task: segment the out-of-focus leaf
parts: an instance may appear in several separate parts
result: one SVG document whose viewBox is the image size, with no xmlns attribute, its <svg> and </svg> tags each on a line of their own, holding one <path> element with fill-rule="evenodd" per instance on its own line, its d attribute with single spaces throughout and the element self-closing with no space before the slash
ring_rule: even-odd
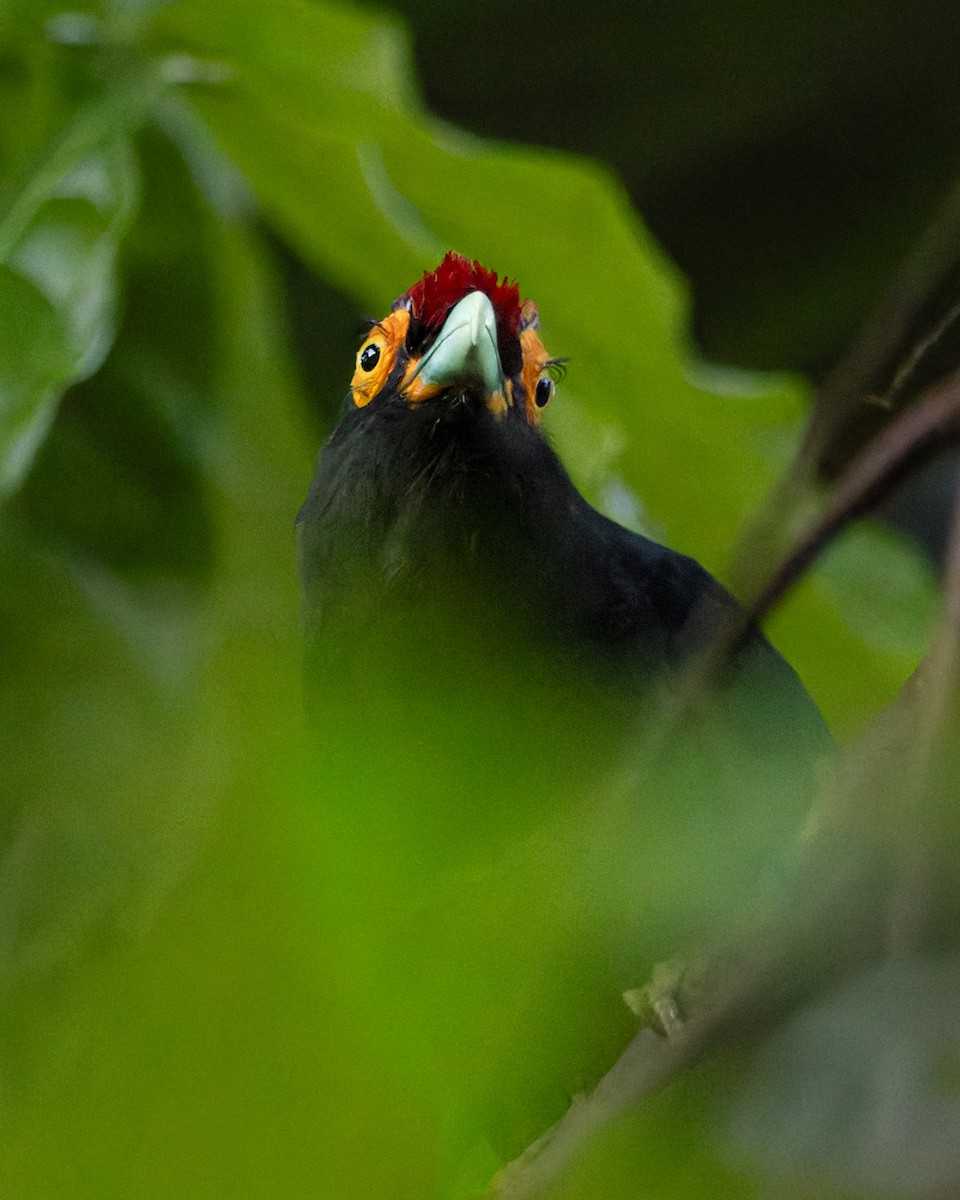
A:
<svg viewBox="0 0 960 1200">
<path fill-rule="evenodd" d="M 960 986 L 960 961 L 947 958 L 933 961 L 910 959 L 875 969 L 800 1014 L 772 1038 L 758 1060 L 754 1076 L 738 1104 L 734 1127 L 736 1144 L 749 1158 L 757 1174 L 770 1179 L 806 1181 L 806 1189 L 790 1190 L 790 1196 L 819 1195 L 823 1183 L 860 1196 L 937 1197 L 954 1194 L 960 1182 L 960 1020 L 957 997 Z"/>
<path fill-rule="evenodd" d="M 86 377 L 100 365 L 114 337 L 117 299 L 116 254 L 136 205 L 137 174 L 130 147 L 117 128 L 136 121 L 143 98 L 123 90 L 79 113 L 73 125 L 57 138 L 40 160 L 17 180 L 8 182 L 0 204 L 0 263 L 8 280 L 0 289 L 0 325 L 7 326 L 0 353 L 0 494 L 10 493 L 21 484 L 52 422 L 61 393 L 71 383 Z"/>
<path fill-rule="evenodd" d="M 823 590 L 855 624 L 854 632 L 866 645 L 903 658 L 905 665 L 918 660 L 924 653 L 938 615 L 928 568 L 919 553 L 899 538 L 880 526 L 862 524 L 849 531 L 828 554 L 818 577 Z"/>
<path fill-rule="evenodd" d="M 304 1136 L 304 1129 L 338 1131 L 332 1144 L 351 1139 L 352 1114 L 377 1085 L 385 1099 L 390 1085 L 347 1048 L 356 1032 L 337 1017 L 322 959 L 297 914 L 301 875 L 291 876 L 290 837 L 301 807 L 282 755 L 296 744 L 300 710 L 297 605 L 291 517 L 310 463 L 283 368 L 271 286 L 243 234 L 204 242 L 217 266 L 209 368 L 224 420 L 208 424 L 202 455 L 213 493 L 220 554 L 204 607 L 186 607 L 187 621 L 167 649 L 191 676 L 176 689 L 159 689 L 137 642 L 161 631 L 142 595 L 123 595 L 31 544 L 14 522 L 3 526 L 0 566 L 3 648 L 0 658 L 4 792 L 0 919 L 6 1084 L 0 1108 L 0 1191 L 16 1196 L 233 1195 L 297 1194 L 298 1180 L 329 1177 L 330 1136 Z M 358 1175 L 358 1200 L 388 1168 L 375 1154 Z M 402 1163 L 401 1139 L 416 1131 L 416 1117 L 386 1137 L 384 1154 Z"/>
<path fill-rule="evenodd" d="M 702 1196 L 717 1200 L 753 1200 L 756 1194 L 753 1182 L 741 1171 L 724 1162 L 719 1148 L 725 1097 L 738 1081 L 736 1065 L 719 1058 L 694 1072 L 677 1079 L 668 1089 L 647 1101 L 639 1111 L 629 1114 L 603 1130 L 568 1174 L 546 1193 L 545 1200 L 629 1200 L 663 1197 L 679 1200 Z"/>
<path fill-rule="evenodd" d="M 80 963 L 94 944 L 110 944 L 121 930 L 136 927 L 160 896 L 167 894 L 194 851 L 193 841 L 208 804 L 186 748 L 196 709 L 187 702 L 172 706 L 136 647 L 136 638 L 152 638 L 159 650 L 164 637 L 163 612 L 132 605 L 130 596 L 98 576 L 82 574 L 35 543 L 20 523 L 5 514 L 0 529 L 0 602 L 4 616 L 0 641 L 0 747 L 4 768 L 0 805 L 0 990 L 10 1033 L 24 1016 L 9 999 L 34 996 Z M 189 659 L 189 625 L 170 623 L 166 647 Z M 15 1033 L 8 1048 L 14 1059 L 19 1054 L 21 1037 Z"/>
<path fill-rule="evenodd" d="M 59 384 L 71 376 L 73 365 L 62 326 L 54 309 L 34 287 L 4 266 L 0 266 L 0 360 L 0 483 L 5 491 L 11 491 L 24 476 L 52 421 Z"/>
<path fill-rule="evenodd" d="M 927 561 L 900 538 L 879 526 L 865 525 L 846 531 L 825 556 L 823 563 L 804 580 L 770 621 L 771 634 L 790 662 L 803 665 L 804 679 L 828 720 L 845 734 L 861 728 L 868 717 L 889 703 L 917 664 L 935 629 L 937 610 L 935 577 Z"/>
<path fill-rule="evenodd" d="M 787 461 L 802 412 L 802 388 L 783 378 L 716 378 L 691 360 L 685 339 L 686 299 L 678 279 L 641 226 L 618 185 L 599 167 L 553 154 L 493 146 L 430 123 L 403 80 L 409 70 L 403 36 L 392 23 L 331 5 L 285 0 L 265 10 L 245 0 L 222 22 L 216 0 L 198 0 L 164 10 L 156 25 L 165 42 L 223 69 L 222 83 L 191 88 L 188 95 L 228 155 L 239 164 L 268 215 L 307 259 L 368 312 L 379 313 L 449 246 L 510 272 L 539 303 L 548 348 L 571 358 L 570 371 L 547 422 L 573 474 L 593 496 L 723 575 L 744 520 L 758 505 Z M 844 646 L 857 623 L 858 563 L 848 559 L 847 586 L 798 590 L 772 629 L 830 717 L 842 727 L 857 725 L 901 682 L 911 665 L 887 645 L 861 643 L 856 655 L 863 686 L 846 689 L 829 668 L 845 656 L 823 652 L 827 645 Z M 602 458 L 582 463 L 585 446 L 606 447 Z M 922 571 L 911 586 L 930 592 Z M 895 553 L 889 571 L 909 569 Z M 915 640 L 927 628 L 919 618 Z"/>
<path fill-rule="evenodd" d="M 214 550 L 203 453 L 217 425 L 217 402 L 212 393 L 215 329 L 207 243 L 202 231 L 206 208 L 175 148 L 154 133 L 137 141 L 144 186 L 143 199 L 123 245 L 124 298 L 117 344 L 102 368 L 91 378 L 71 388 L 15 504 L 40 540 L 77 560 L 101 579 L 116 572 L 118 588 L 139 588 L 150 611 L 166 590 L 172 609 L 198 599 L 197 583 L 210 573 Z"/>
</svg>

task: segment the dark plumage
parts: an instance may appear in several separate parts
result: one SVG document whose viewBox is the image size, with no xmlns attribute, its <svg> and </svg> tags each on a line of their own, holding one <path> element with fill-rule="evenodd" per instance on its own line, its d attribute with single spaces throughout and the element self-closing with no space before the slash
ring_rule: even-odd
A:
<svg viewBox="0 0 960 1200">
<path fill-rule="evenodd" d="M 512 419 L 493 420 L 478 397 L 465 395 L 452 408 L 448 397 L 436 397 L 411 410 L 395 397 L 347 412 L 326 446 L 299 521 L 308 635 L 321 636 L 328 611 L 357 600 L 345 583 L 343 566 L 353 556 L 380 577 L 377 602 L 388 610 L 405 589 L 428 601 L 438 573 L 452 571 L 473 589 L 488 590 L 499 621 L 527 626 L 540 637 L 609 657 L 608 668 L 636 658 L 654 666 L 678 661 L 694 648 L 677 638 L 698 606 L 707 627 L 734 601 L 696 562 L 625 529 L 598 513 L 580 496 L 540 429 Z M 789 668 L 770 650 L 770 660 L 789 678 Z"/>
<path fill-rule="evenodd" d="M 413 1043 L 426 1005 L 430 1049 L 448 1064 L 456 1098 L 499 1152 L 513 1153 L 562 1110 L 566 1097 L 607 1068 L 632 1027 L 618 992 L 643 982 L 653 963 L 734 916 L 765 867 L 784 851 L 802 816 L 816 756 L 828 743 L 821 717 L 791 669 L 756 629 L 750 630 L 726 686 L 646 758 L 645 737 L 684 666 L 738 608 L 730 595 L 697 562 L 624 529 L 597 512 L 579 495 L 538 424 L 554 366 L 538 337 L 536 308 L 476 264 L 450 256 L 396 303 L 361 348 L 348 407 L 323 452 L 298 521 L 310 683 L 331 804 L 349 814 L 340 826 L 372 850 L 370 872 L 396 871 L 396 914 L 370 911 L 365 933 L 390 967 Z M 368 754 L 339 749 L 344 723 L 366 722 Z M 372 881 L 357 868 L 354 919 Z M 414 801 L 393 821 L 393 797 Z"/>
</svg>

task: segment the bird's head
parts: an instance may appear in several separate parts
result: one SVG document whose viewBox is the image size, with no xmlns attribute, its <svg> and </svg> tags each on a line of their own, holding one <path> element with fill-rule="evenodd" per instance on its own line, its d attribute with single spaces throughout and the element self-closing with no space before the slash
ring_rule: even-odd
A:
<svg viewBox="0 0 960 1200">
<path fill-rule="evenodd" d="M 451 251 L 434 271 L 429 271 L 394 303 L 391 314 L 375 324 L 358 352 L 351 387 L 353 404 L 358 408 L 391 400 L 412 408 L 446 398 L 452 402 L 478 399 L 496 421 L 508 418 L 535 426 L 543 409 L 552 397 L 559 360 L 549 356 L 540 338 L 537 309 L 531 300 L 521 302 L 518 285 Z"/>
<path fill-rule="evenodd" d="M 436 269 L 428 272 L 395 301 L 389 315 L 374 323 L 358 352 L 346 411 L 324 447 L 298 521 L 308 629 L 327 632 L 337 627 L 336 611 L 355 627 L 385 631 L 414 606 L 435 635 L 453 613 L 457 641 L 463 644 L 465 627 L 477 631 L 505 621 L 504 595 L 523 578 L 524 612 L 548 603 L 542 592 L 562 555 L 552 552 L 572 507 L 583 504 L 540 426 L 540 413 L 552 397 L 560 360 L 550 357 L 539 336 L 536 306 L 521 299 L 517 284 L 456 253 L 448 253 Z M 522 624 L 513 610 L 509 621 Z"/>
</svg>

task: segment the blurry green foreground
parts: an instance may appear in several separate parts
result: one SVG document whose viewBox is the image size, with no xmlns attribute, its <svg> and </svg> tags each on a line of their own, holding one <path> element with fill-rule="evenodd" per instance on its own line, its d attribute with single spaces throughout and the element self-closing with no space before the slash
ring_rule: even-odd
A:
<svg viewBox="0 0 960 1200">
<path fill-rule="evenodd" d="M 432 1029 L 397 1037 L 443 988 L 483 1011 L 483 977 L 406 979 L 403 953 L 382 959 L 383 931 L 405 906 L 418 852 L 426 870 L 471 830 L 456 814 L 419 841 L 417 771 L 408 771 L 375 821 L 363 806 L 372 745 L 389 734 L 373 711 L 332 716 L 336 778 L 319 776 L 303 715 L 293 519 L 352 370 L 354 314 L 379 313 L 449 246 L 510 274 L 537 300 L 555 352 L 572 359 L 549 429 L 573 476 L 593 502 L 689 553 L 726 578 L 738 533 L 784 466 L 799 433 L 804 393 L 794 381 L 747 378 L 734 396 L 711 391 L 684 352 L 682 289 L 610 177 L 592 164 L 486 144 L 434 127 L 417 105 L 399 30 L 334 4 L 205 0 L 60 10 L 42 0 L 0 6 L 0 738 L 0 1195 L 7 1197 L 238 1197 L 423 1198 L 470 1194 L 500 1165 L 495 1150 L 450 1100 L 457 1072 L 487 1069 L 484 1046 L 510 1014 L 492 1008 L 463 1064 L 432 1054 Z M 713 1061 L 610 1131 L 565 1197 L 821 1195 L 822 1139 L 794 1115 L 790 1190 L 777 1190 L 785 1165 L 768 1152 L 794 1099 L 735 1061 Z M 846 538 L 776 617 L 771 632 L 839 733 L 860 729 L 893 695 L 922 652 L 935 604 L 931 583 L 909 550 L 877 529 L 859 528 Z M 342 295 L 312 335 L 308 358 L 328 405 L 312 418 L 289 346 L 278 240 Z M 651 844 L 642 879 L 597 865 L 597 893 L 622 886 L 666 913 L 695 897 L 706 851 L 681 851 Z M 556 862 L 530 855 L 518 877 L 504 858 L 474 861 L 437 962 L 457 963 L 470 894 L 496 901 L 496 887 L 549 889 Z M 881 1195 L 870 1136 L 827 1176 L 842 1194 Z M 629 316 L 631 371 L 611 384 L 609 297 Z M 508 697 L 537 737 L 536 693 Z M 576 935 L 590 945 L 590 887 L 578 899 Z M 465 736 L 464 770 L 486 769 Z M 737 872 L 724 843 L 710 869 Z M 794 824 L 771 849 L 790 859 Z M 729 1099 L 740 1097 L 740 1131 L 732 1134 Z M 552 197 L 533 222 L 529 197 Z M 469 936 L 483 944 L 482 914 Z"/>
</svg>

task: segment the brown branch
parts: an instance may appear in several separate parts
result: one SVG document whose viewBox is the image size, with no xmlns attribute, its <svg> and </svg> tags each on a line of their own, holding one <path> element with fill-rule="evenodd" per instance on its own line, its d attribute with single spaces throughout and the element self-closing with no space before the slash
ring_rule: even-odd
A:
<svg viewBox="0 0 960 1200">
<path fill-rule="evenodd" d="M 536 1200 L 550 1190 L 602 1128 L 670 1083 L 677 1075 L 722 1045 L 749 1045 L 761 1039 L 773 1025 L 843 971 L 875 958 L 883 949 L 883 906 L 877 902 L 886 887 L 887 871 L 882 856 L 825 836 L 798 875 L 791 905 L 765 927 L 752 930 L 711 953 L 692 1002 L 693 1012 L 678 1033 L 666 1038 L 646 1028 L 640 1031 L 591 1094 L 576 1098 L 564 1117 L 496 1176 L 484 1194 L 485 1200 Z"/>
<path fill-rule="evenodd" d="M 798 541 L 776 568 L 750 607 L 751 618 L 761 620 L 809 568 L 826 546 L 845 526 L 877 506 L 909 474 L 917 470 L 942 450 L 960 441 L 960 372 L 959 368 L 929 388 L 915 404 L 901 414 L 864 449 L 847 470 L 823 515 Z"/>
<path fill-rule="evenodd" d="M 662 1038 L 649 1029 L 641 1030 L 593 1092 L 575 1099 L 565 1115 L 540 1138 L 498 1173 L 484 1195 L 487 1200 L 534 1200 L 555 1182 L 576 1156 L 600 1130 L 634 1104 L 654 1093 L 703 1053 L 705 1041 L 703 1031 L 689 1026 L 674 1038 Z"/>
</svg>

